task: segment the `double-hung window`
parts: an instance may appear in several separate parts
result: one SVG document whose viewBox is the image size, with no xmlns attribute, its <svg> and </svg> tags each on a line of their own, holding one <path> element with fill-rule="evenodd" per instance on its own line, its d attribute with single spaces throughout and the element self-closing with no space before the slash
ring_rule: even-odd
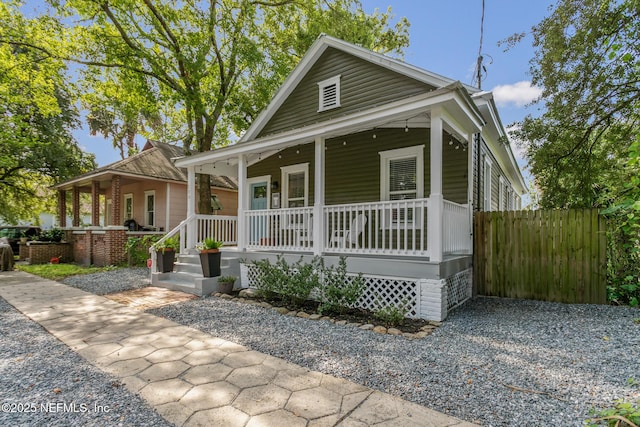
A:
<svg viewBox="0 0 640 427">
<path fill-rule="evenodd" d="M 308 174 L 309 164 L 307 163 L 281 167 L 283 189 L 283 207 L 288 208 L 303 207 L 308 205 Z"/>
<path fill-rule="evenodd" d="M 132 193 L 128 193 L 124 195 L 124 220 L 133 219 L 133 195 Z"/>
<path fill-rule="evenodd" d="M 145 225 L 151 227 L 155 226 L 155 191 L 145 191 Z"/>
<path fill-rule="evenodd" d="M 380 196 L 382 201 L 400 201 L 424 198 L 424 145 L 380 152 L 380 162 L 381 180 L 380 184 L 381 192 Z M 400 223 L 413 226 L 415 214 L 413 206 L 409 203 L 390 204 L 386 222 L 387 226 Z M 420 222 L 416 225 L 420 227 Z"/>
</svg>

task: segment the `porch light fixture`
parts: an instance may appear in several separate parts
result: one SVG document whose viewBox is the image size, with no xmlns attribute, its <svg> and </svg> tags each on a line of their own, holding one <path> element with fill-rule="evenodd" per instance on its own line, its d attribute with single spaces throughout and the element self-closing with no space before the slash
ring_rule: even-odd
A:
<svg viewBox="0 0 640 427">
<path fill-rule="evenodd" d="M 405 133 L 409 132 L 408 124 L 408 120 L 405 120 L 405 127 L 404 131 Z"/>
<path fill-rule="evenodd" d="M 271 185 L 271 189 L 273 192 L 277 192 L 279 189 L 279 182 L 277 181 L 273 181 Z"/>
</svg>

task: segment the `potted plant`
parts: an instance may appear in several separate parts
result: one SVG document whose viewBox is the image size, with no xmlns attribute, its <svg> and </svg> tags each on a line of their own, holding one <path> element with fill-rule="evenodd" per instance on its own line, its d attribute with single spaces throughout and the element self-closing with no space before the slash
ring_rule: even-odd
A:
<svg viewBox="0 0 640 427">
<path fill-rule="evenodd" d="M 200 259 L 204 278 L 205 277 L 213 277 L 220 276 L 221 274 L 220 266 L 221 256 L 219 249 L 223 244 L 222 242 L 211 238 L 207 238 L 197 246 L 200 252 Z"/>
<path fill-rule="evenodd" d="M 156 253 L 156 263 L 158 271 L 162 273 L 172 272 L 175 260 L 175 252 L 179 245 L 179 241 L 177 237 L 168 237 L 161 241 L 155 245 Z"/>
<path fill-rule="evenodd" d="M 28 236 L 27 236 L 25 231 L 21 231 L 20 236 L 20 241 L 22 244 L 26 244 L 28 240 Z"/>
<path fill-rule="evenodd" d="M 238 278 L 234 276 L 220 276 L 217 281 L 218 287 L 218 291 L 225 294 L 229 294 L 232 292 L 235 282 Z"/>
</svg>

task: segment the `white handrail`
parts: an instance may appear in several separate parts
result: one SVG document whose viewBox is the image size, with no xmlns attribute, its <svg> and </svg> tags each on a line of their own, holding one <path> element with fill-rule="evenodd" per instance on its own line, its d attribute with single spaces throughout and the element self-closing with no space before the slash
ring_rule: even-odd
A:
<svg viewBox="0 0 640 427">
<path fill-rule="evenodd" d="M 193 215 L 182 221 L 173 229 L 168 232 L 159 240 L 150 246 L 149 250 L 151 262 L 151 273 L 157 273 L 156 259 L 157 247 L 164 243 L 167 239 L 174 236 L 179 233 L 180 238 L 180 242 L 179 249 L 180 253 L 184 253 L 186 250 L 186 244 L 185 231 L 188 223 L 196 219 L 196 215 Z"/>
</svg>

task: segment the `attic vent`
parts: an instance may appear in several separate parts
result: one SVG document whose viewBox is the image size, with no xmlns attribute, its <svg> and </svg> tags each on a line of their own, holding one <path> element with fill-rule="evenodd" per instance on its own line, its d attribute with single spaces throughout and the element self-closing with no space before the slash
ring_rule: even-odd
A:
<svg viewBox="0 0 640 427">
<path fill-rule="evenodd" d="M 318 112 L 340 107 L 340 74 L 331 78 L 318 83 L 319 89 L 319 107 Z"/>
</svg>

